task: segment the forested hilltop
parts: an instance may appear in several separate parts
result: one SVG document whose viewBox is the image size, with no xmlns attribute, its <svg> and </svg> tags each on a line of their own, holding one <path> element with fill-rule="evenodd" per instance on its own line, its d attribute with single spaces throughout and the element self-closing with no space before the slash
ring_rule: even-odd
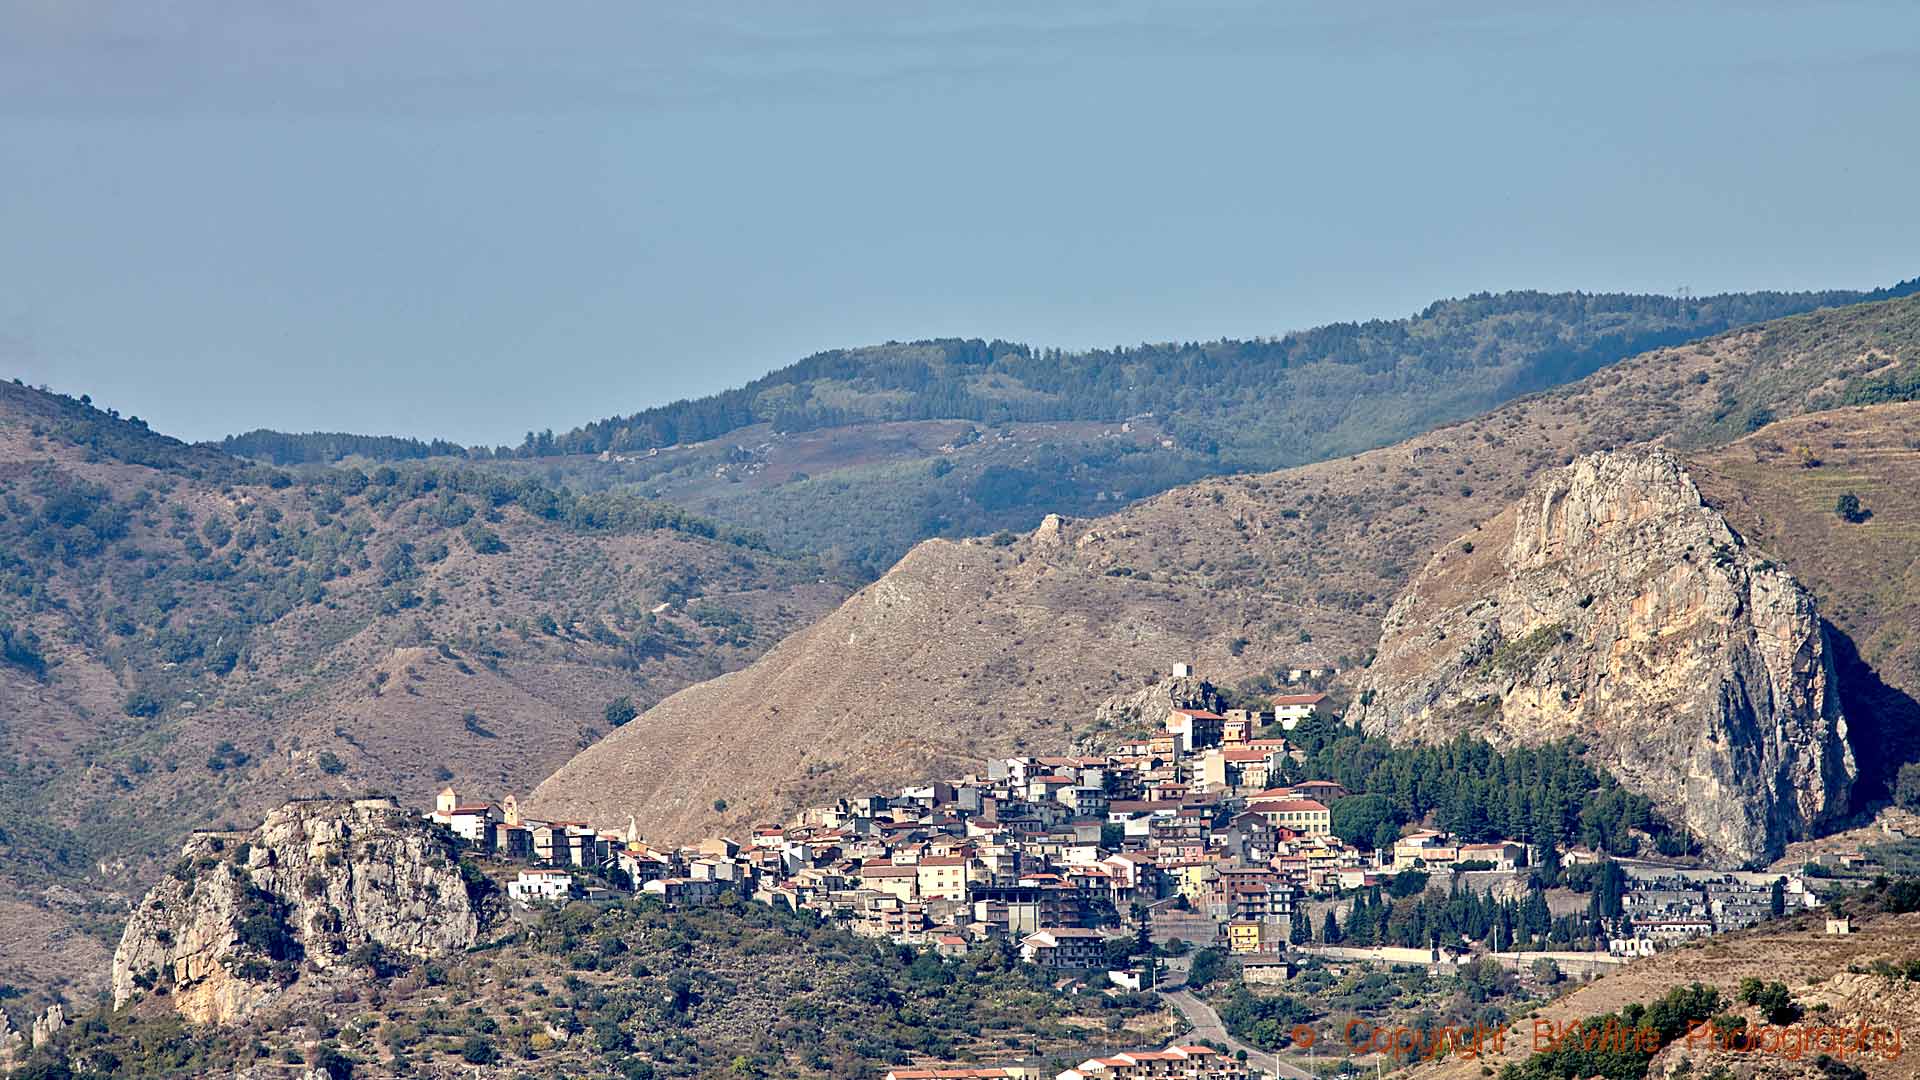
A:
<svg viewBox="0 0 1920 1080">
<path fill-rule="evenodd" d="M 1531 392 L 1562 385 L 1636 353 L 1811 309 L 1912 293 L 1920 281 L 1869 292 L 1745 293 L 1693 298 L 1616 294 L 1513 292 L 1439 301 L 1410 318 L 1337 324 L 1269 339 L 1154 344 L 1075 352 L 972 338 L 895 343 L 820 353 L 727 392 L 590 423 L 563 433 L 529 432 L 517 447 L 460 449 L 442 441 L 256 431 L 224 441 L 229 452 L 277 464 L 423 459 L 453 453 L 562 481 L 579 490 L 629 490 L 766 532 L 781 551 L 826 554 L 869 575 L 880 573 L 919 540 L 1029 529 L 1047 512 L 1094 515 L 1206 476 L 1308 463 L 1387 444 Z"/>
<path fill-rule="evenodd" d="M 1075 352 L 996 341 L 946 339 L 823 352 L 725 393 L 590 423 L 562 434 L 530 433 L 513 454 L 524 457 L 648 449 L 712 439 L 763 421 L 784 432 L 888 420 L 962 419 L 985 424 L 1072 420 L 1113 421 L 1144 413 L 1173 414 L 1179 444 L 1248 467 L 1277 468 L 1368 448 L 1522 394 L 1572 381 L 1628 355 L 1807 310 L 1906 295 L 1920 289 L 1916 278 L 1883 290 L 1737 293 L 1695 298 L 1624 294 L 1509 292 L 1438 301 L 1411 318 L 1335 324 L 1269 339 L 1154 344 Z"/>
</svg>

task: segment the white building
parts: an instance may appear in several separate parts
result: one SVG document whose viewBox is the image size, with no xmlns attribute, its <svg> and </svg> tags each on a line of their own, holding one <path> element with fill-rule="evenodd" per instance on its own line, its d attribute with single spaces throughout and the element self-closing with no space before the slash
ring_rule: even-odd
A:
<svg viewBox="0 0 1920 1080">
<path fill-rule="evenodd" d="M 511 898 L 525 902 L 540 900 L 563 900 L 570 896 L 573 886 L 573 875 L 568 871 L 552 869 L 531 869 L 520 871 L 516 880 L 508 885 L 508 891 Z"/>
</svg>

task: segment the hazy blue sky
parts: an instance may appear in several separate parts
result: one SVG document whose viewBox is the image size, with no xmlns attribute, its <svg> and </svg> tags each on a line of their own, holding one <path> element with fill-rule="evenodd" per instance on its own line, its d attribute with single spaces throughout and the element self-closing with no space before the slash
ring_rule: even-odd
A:
<svg viewBox="0 0 1920 1080">
<path fill-rule="evenodd" d="M 1065 346 L 1274 333 L 1344 318 L 1403 315 L 1440 296 L 1516 287 L 1700 291 L 1881 285 L 1920 272 L 1920 4 L 1632 4 L 929 3 L 601 4 L 0 0 L 0 371 L 96 398 L 188 438 L 262 427 L 408 433 L 495 442 L 725 387 L 827 346 L 936 335 L 994 336 Z"/>
</svg>

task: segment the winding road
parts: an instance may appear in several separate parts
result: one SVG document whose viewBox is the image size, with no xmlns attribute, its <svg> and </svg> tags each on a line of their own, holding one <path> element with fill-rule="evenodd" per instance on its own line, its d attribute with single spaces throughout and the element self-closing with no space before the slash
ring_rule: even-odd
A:
<svg viewBox="0 0 1920 1080">
<path fill-rule="evenodd" d="M 1226 1046 L 1231 1051 L 1244 1051 L 1249 1065 L 1266 1073 L 1294 1080 L 1317 1080 L 1312 1073 L 1284 1061 L 1275 1055 L 1245 1043 L 1230 1035 L 1217 1011 L 1186 988 L 1184 966 L 1176 968 L 1169 965 L 1171 978 L 1157 990 L 1162 996 L 1191 1026 L 1193 1038 Z"/>
</svg>

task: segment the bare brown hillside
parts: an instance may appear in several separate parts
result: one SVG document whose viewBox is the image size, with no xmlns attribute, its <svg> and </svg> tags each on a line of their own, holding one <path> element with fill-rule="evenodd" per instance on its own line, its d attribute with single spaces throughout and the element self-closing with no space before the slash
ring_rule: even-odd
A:
<svg viewBox="0 0 1920 1080">
<path fill-rule="evenodd" d="M 1920 354 L 1920 301 L 1909 299 L 1822 311 L 1626 360 L 1561 390 L 1521 399 L 1484 416 L 1354 457 L 1267 474 L 1211 480 L 1174 490 L 1095 522 L 1052 522 L 1006 548 L 983 541 L 926 543 L 832 614 L 733 676 L 679 693 L 566 765 L 535 792 L 538 810 L 620 822 L 633 813 L 653 837 L 681 840 L 711 827 L 780 815 L 807 798 L 976 765 L 981 753 L 1062 746 L 1084 727 L 1101 699 L 1185 658 L 1223 682 L 1261 675 L 1305 657 L 1359 661 L 1377 640 L 1380 618 L 1413 569 L 1443 543 L 1458 542 L 1518 494 L 1534 473 L 1588 451 L 1658 439 L 1693 448 L 1722 444 L 1773 420 L 1836 404 L 1850 380 Z"/>
<path fill-rule="evenodd" d="M 8 384 L 0 387 L 0 880 L 10 900 L 0 918 L 6 940 L 58 942 L 75 926 L 109 941 L 126 905 L 192 828 L 249 820 L 290 795 L 386 789 L 416 799 L 449 781 L 491 793 L 526 789 L 607 730 L 607 702 L 626 694 L 642 709 L 678 689 L 744 664 L 845 597 L 813 569 L 666 509 L 636 501 L 558 502 L 534 486 L 503 487 L 450 474 L 338 471 L 300 479 L 178 443 L 66 399 Z M 96 948 L 75 945 L 50 955 L 0 948 L 0 983 L 91 988 L 103 977 Z"/>
</svg>

